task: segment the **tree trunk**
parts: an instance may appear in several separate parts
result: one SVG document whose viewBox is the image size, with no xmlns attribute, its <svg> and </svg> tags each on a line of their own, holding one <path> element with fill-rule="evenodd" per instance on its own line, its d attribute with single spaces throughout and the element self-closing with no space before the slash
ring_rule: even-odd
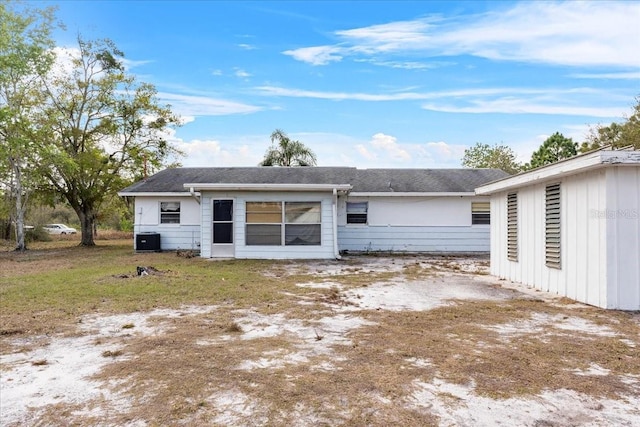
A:
<svg viewBox="0 0 640 427">
<path fill-rule="evenodd" d="M 95 218 L 95 214 L 91 208 L 92 207 L 82 207 L 82 208 L 77 210 L 77 211 L 81 226 L 81 241 L 80 246 L 95 246 L 94 235 L 93 236 Z"/>
<path fill-rule="evenodd" d="M 23 193 L 21 171 L 17 161 L 11 159 L 14 175 L 14 185 L 13 190 L 15 195 L 16 211 L 16 246 L 15 250 L 23 252 L 27 250 L 25 239 L 24 226 L 24 221 L 25 207 L 23 206 L 22 191 Z"/>
</svg>

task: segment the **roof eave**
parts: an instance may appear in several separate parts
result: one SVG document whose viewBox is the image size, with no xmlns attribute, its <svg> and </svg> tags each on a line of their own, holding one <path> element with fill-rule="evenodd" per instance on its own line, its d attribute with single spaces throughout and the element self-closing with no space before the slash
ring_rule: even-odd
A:
<svg viewBox="0 0 640 427">
<path fill-rule="evenodd" d="M 215 183 L 184 183 L 185 189 L 192 191 L 253 191 L 284 192 L 331 192 L 334 190 L 341 192 L 347 192 L 353 187 L 349 184 L 243 184 L 231 183 L 227 184 Z"/>
<path fill-rule="evenodd" d="M 640 152 L 636 151 L 598 151 L 571 158 L 523 173 L 505 178 L 477 187 L 475 191 L 476 195 L 489 195 L 497 192 L 506 191 L 535 183 L 561 178 L 565 176 L 600 168 L 615 165 L 640 165 Z"/>
<path fill-rule="evenodd" d="M 153 192 L 147 191 L 143 192 L 129 191 L 123 192 L 117 192 L 118 196 L 123 197 L 159 197 L 157 196 L 164 197 L 189 197 L 192 195 L 188 191 L 180 192 Z"/>
<path fill-rule="evenodd" d="M 357 192 L 350 192 L 348 196 L 357 197 L 452 197 L 457 196 L 461 197 L 470 196 L 474 196 L 477 194 L 473 191 L 469 192 L 390 192 L 368 192 L 361 191 Z"/>
</svg>

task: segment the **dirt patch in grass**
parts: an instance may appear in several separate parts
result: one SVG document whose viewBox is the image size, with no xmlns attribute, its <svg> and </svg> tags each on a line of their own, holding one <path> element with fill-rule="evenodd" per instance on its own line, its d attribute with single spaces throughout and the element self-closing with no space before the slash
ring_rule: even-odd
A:
<svg viewBox="0 0 640 427">
<path fill-rule="evenodd" d="M 150 256 L 146 264 L 176 273 L 122 282 L 112 278 L 106 269 L 87 276 L 96 293 L 81 294 L 65 320 L 48 314 L 41 319 L 58 321 L 54 334 L 38 335 L 28 331 L 26 318 L 39 312 L 26 307 L 0 338 L 2 342 L 2 396 L 10 402 L 2 414 L 8 425 L 40 424 L 115 425 L 322 425 L 369 426 L 490 425 L 632 425 L 640 416 L 640 325 L 638 314 L 606 311 L 505 287 L 488 276 L 474 274 L 486 261 L 461 257 L 355 257 L 337 262 L 205 262 L 162 254 Z M 54 296 L 46 294 L 57 311 L 63 307 Z M 57 289 L 70 296 L 69 285 Z M 108 298 L 107 303 L 96 303 L 96 298 Z M 9 291 L 12 307 L 17 298 Z M 130 298 L 137 298 L 136 306 L 129 305 Z"/>
</svg>

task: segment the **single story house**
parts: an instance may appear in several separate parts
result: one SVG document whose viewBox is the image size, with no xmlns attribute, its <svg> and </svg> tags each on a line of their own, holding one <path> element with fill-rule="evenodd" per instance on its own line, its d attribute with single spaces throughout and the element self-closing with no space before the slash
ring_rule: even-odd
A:
<svg viewBox="0 0 640 427">
<path fill-rule="evenodd" d="M 479 186 L 476 190 L 477 196 L 490 196 L 491 224 L 491 274 L 592 305 L 604 308 L 632 310 L 640 310 L 640 150 L 601 150 L 592 152 Z"/>
<path fill-rule="evenodd" d="M 322 259 L 339 258 L 342 251 L 467 252 L 489 252 L 489 197 L 475 195 L 474 188 L 508 175 L 498 169 L 360 169 L 345 167 L 218 167 L 213 168 L 177 168 L 164 170 L 122 190 L 118 195 L 135 198 L 135 250 L 151 249 L 142 243 L 152 235 L 157 242 L 152 249 L 171 250 L 182 249 L 199 251 L 201 256 L 207 258 L 220 257 L 277 259 L 310 258 Z"/>
</svg>

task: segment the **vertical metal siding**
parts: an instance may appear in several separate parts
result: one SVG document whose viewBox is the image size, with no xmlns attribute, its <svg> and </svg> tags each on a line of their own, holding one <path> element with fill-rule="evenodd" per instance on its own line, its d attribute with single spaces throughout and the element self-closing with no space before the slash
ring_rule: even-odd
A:
<svg viewBox="0 0 640 427">
<path fill-rule="evenodd" d="M 607 283 L 607 265 L 611 264 L 611 254 L 606 251 L 613 241 L 606 221 L 598 218 L 599 213 L 607 210 L 607 191 L 611 192 L 611 185 L 607 188 L 604 169 L 574 175 L 560 180 L 561 269 L 545 266 L 545 236 L 546 186 L 551 183 L 542 183 L 518 188 L 518 210 L 519 262 L 508 261 L 507 246 L 507 192 L 492 194 L 492 237 L 491 272 L 495 275 L 546 291 L 559 294 L 590 304 L 602 307 L 609 306 L 606 295 Z M 613 185 L 623 191 L 627 200 L 631 200 L 628 189 L 633 188 L 637 198 L 639 178 L 635 174 L 634 183 L 629 182 L 624 185 L 618 180 Z M 623 231 L 625 235 L 638 236 L 637 223 Z M 634 264 L 635 271 L 639 270 L 637 257 L 624 262 Z M 630 298 L 640 298 L 632 294 Z"/>
<path fill-rule="evenodd" d="M 617 166 L 607 169 L 607 194 L 606 211 L 599 216 L 605 217 L 607 225 L 607 264 L 609 268 L 607 272 L 608 289 L 607 296 L 607 307 L 631 310 L 640 310 L 640 167 L 631 167 Z"/>
</svg>

